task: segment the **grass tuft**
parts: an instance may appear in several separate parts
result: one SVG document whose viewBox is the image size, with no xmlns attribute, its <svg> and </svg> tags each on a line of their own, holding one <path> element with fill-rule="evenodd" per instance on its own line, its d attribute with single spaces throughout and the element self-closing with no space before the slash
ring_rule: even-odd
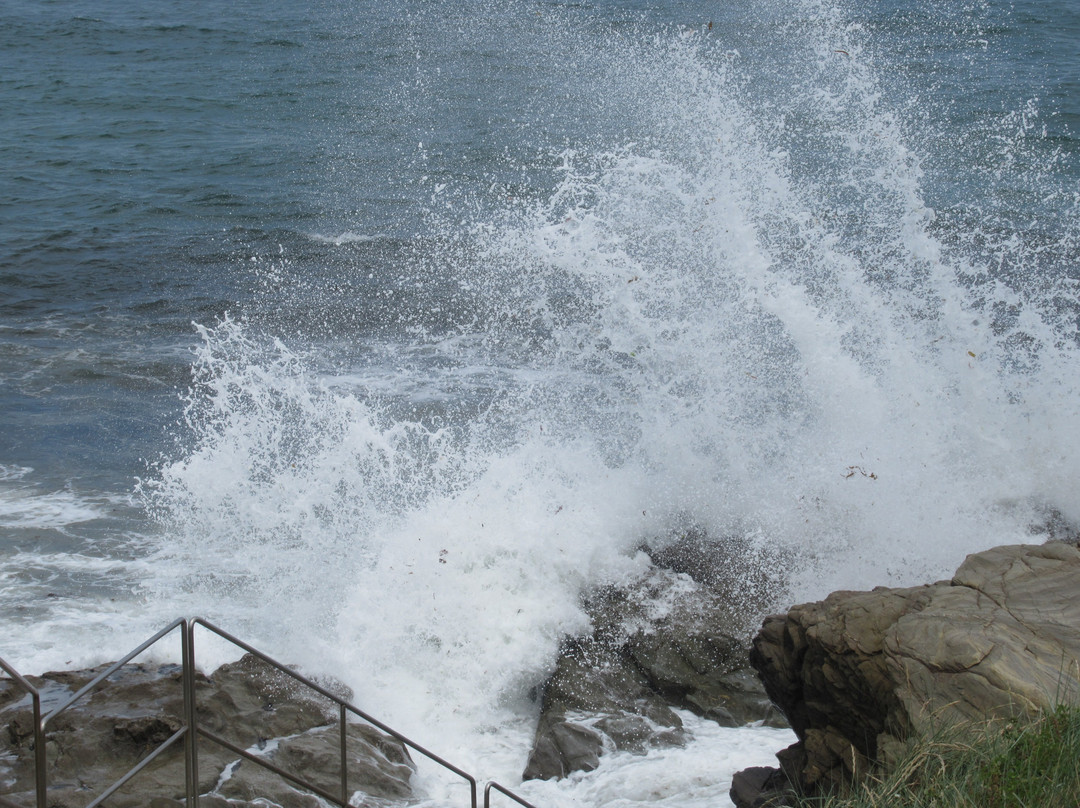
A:
<svg viewBox="0 0 1080 808">
<path fill-rule="evenodd" d="M 1062 706 L 1031 719 L 1004 725 L 990 723 L 943 730 L 934 736 L 910 741 L 905 753 L 890 772 L 871 776 L 847 794 L 805 799 L 803 806 L 818 808 L 1077 808 L 1080 804 L 1080 708 Z"/>
</svg>

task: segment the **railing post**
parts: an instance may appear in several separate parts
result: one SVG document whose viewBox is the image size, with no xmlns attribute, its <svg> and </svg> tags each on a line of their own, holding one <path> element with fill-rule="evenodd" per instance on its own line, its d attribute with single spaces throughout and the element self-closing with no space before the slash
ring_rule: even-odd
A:
<svg viewBox="0 0 1080 808">
<path fill-rule="evenodd" d="M 491 808 L 491 794 L 492 790 L 498 791 L 511 799 L 524 808 L 536 808 L 533 805 L 495 781 L 489 781 L 486 786 L 484 792 L 484 808 Z"/>
<path fill-rule="evenodd" d="M 0 670 L 8 674 L 14 683 L 31 697 L 33 720 L 35 803 L 36 808 L 46 808 L 47 798 L 47 784 L 46 769 L 47 763 L 45 733 L 46 717 L 42 717 L 40 693 L 28 680 L 4 660 L 0 657 Z M 15 805 L 11 801 L 3 800 L 3 805 Z"/>
<path fill-rule="evenodd" d="M 34 717 L 35 771 L 36 802 L 38 808 L 47 808 L 47 755 L 45 733 L 45 719 L 42 715 L 40 697 L 39 693 L 31 691 Z"/>
<path fill-rule="evenodd" d="M 194 638 L 194 622 L 185 618 L 182 627 L 182 671 L 183 703 L 187 728 L 185 743 L 185 758 L 186 800 L 187 808 L 198 808 L 199 799 L 198 758 L 197 738 L 198 736 L 196 710 Z"/>
<path fill-rule="evenodd" d="M 347 771 L 348 767 L 346 721 L 347 717 L 345 704 L 343 702 L 339 707 L 340 735 L 340 754 L 341 802 L 344 806 L 349 804 L 348 783 Z"/>
</svg>

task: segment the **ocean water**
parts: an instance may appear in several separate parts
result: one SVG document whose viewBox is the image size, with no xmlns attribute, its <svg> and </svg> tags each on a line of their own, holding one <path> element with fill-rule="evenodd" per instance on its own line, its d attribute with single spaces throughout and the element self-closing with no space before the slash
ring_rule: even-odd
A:
<svg viewBox="0 0 1080 808">
<path fill-rule="evenodd" d="M 749 0 L 745 3 L 483 0 L 288 3 L 6 1 L 0 18 L 0 655 L 27 673 L 113 660 L 177 616 L 202 614 L 276 656 L 347 681 L 360 704 L 466 768 L 517 787 L 538 710 L 530 695 L 551 671 L 562 639 L 589 628 L 580 600 L 596 587 L 636 580 L 648 566 L 642 546 L 662 546 L 692 529 L 740 546 L 771 582 L 774 609 L 841 588 L 917 583 L 947 576 L 968 553 L 997 544 L 1039 540 L 1080 521 L 1080 149 L 1080 6 L 1066 0 L 937 4 L 924 0 Z M 768 761 L 790 736 L 764 728 L 722 729 L 686 716 L 696 740 L 684 749 L 606 757 L 597 773 L 520 787 L 537 804 L 723 806 L 733 770 Z M 450 793 L 425 773 L 423 791 L 436 803 Z M 203 661 L 225 661 L 230 651 L 211 647 Z"/>
</svg>

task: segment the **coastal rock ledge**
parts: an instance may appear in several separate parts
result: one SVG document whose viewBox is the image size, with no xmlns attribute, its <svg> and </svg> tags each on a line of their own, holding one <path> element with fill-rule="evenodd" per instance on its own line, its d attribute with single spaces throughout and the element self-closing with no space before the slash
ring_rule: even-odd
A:
<svg viewBox="0 0 1080 808">
<path fill-rule="evenodd" d="M 795 606 L 785 614 L 767 618 L 754 639 L 750 656 L 770 698 L 785 713 L 799 741 L 777 755 L 780 769 L 755 768 L 737 774 L 730 795 L 738 808 L 786 805 L 791 787 L 810 795 L 857 782 L 872 764 L 887 768 L 895 762 L 904 738 L 962 721 L 1020 717 L 1077 697 L 1080 681 L 1080 551 L 1075 544 L 1052 542 L 1042 545 L 1003 546 L 969 556 L 950 580 L 909 588 L 878 588 L 869 592 L 838 591 L 819 602 Z"/>
<path fill-rule="evenodd" d="M 46 733 L 49 808 L 83 808 L 183 726 L 183 698 L 180 666 L 167 664 L 130 664 L 121 667 L 107 682 L 57 717 Z M 332 794 L 340 788 L 341 736 L 335 704 L 312 691 L 298 689 L 296 682 L 250 654 L 207 675 L 196 674 L 198 725 Z M 318 808 L 327 804 L 311 793 L 293 787 L 285 779 L 204 738 L 199 741 L 199 805 L 210 808 L 255 808 L 274 804 L 286 808 Z M 411 798 L 414 764 L 402 743 L 367 724 L 348 724 L 346 750 L 351 798 L 368 806 Z M 9 680 L 0 680 L 0 803 L 30 806 L 35 802 L 33 719 L 29 696 Z M 104 803 L 112 808 L 179 808 L 185 804 L 185 762 L 182 742 L 173 745 Z M 48 673 L 28 679 L 41 693 L 45 710 L 58 706 L 109 666 L 86 670 Z M 324 686 L 346 700 L 352 695 L 339 683 L 323 681 Z"/>
</svg>

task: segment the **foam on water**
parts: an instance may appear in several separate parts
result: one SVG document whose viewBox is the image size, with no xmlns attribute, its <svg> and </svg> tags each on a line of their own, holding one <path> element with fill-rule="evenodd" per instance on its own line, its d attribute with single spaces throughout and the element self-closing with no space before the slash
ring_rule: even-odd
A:
<svg viewBox="0 0 1080 808">
<path fill-rule="evenodd" d="M 58 480 L 55 475 L 44 475 L 31 466 L 0 464 L 0 528 L 13 546 L 31 546 L 38 542 L 32 537 L 50 534 L 74 534 L 91 523 L 100 522 L 119 512 L 133 510 L 136 504 L 132 492 L 109 493 L 98 490 L 88 490 L 76 480 Z M 119 549 L 124 543 L 117 537 L 116 545 Z M 27 537 L 24 542 L 15 537 Z"/>
<path fill-rule="evenodd" d="M 4 482 L 22 479 L 33 472 L 33 468 L 22 466 L 0 464 L 0 482 Z"/>
<path fill-rule="evenodd" d="M 118 658 L 173 620 L 158 611 L 147 612 L 142 584 L 153 576 L 149 563 L 131 554 L 124 556 L 116 546 L 108 558 L 89 552 L 44 552 L 30 549 L 6 554 L 0 567 L 0 608 L 7 617 L 4 658 L 18 670 L 29 672 L 85 668 Z M 169 647 L 162 645 L 144 658 L 178 661 L 180 657 L 179 639 Z"/>
<path fill-rule="evenodd" d="M 658 750 L 645 757 L 624 753 L 610 754 L 602 758 L 600 767 L 594 773 L 577 773 L 561 781 L 532 781 L 523 784 L 519 791 L 536 805 L 566 806 L 579 804 L 620 806 L 655 805 L 667 806 L 716 805 L 730 790 L 732 773 L 752 766 L 775 765 L 774 752 L 794 742 L 794 734 L 789 731 L 758 727 L 723 728 L 683 711 L 681 716 L 695 740 L 687 749 Z"/>
<path fill-rule="evenodd" d="M 43 493 L 27 486 L 12 486 L 0 485 L 0 528 L 61 528 L 98 518 L 103 513 L 99 506 L 76 494 L 66 491 L 58 491 Z"/>
<path fill-rule="evenodd" d="M 310 235 L 311 239 L 317 242 L 339 246 L 358 243 L 367 243 L 378 240 L 380 236 L 346 231 L 335 236 L 319 234 L 315 233 Z"/>
</svg>

